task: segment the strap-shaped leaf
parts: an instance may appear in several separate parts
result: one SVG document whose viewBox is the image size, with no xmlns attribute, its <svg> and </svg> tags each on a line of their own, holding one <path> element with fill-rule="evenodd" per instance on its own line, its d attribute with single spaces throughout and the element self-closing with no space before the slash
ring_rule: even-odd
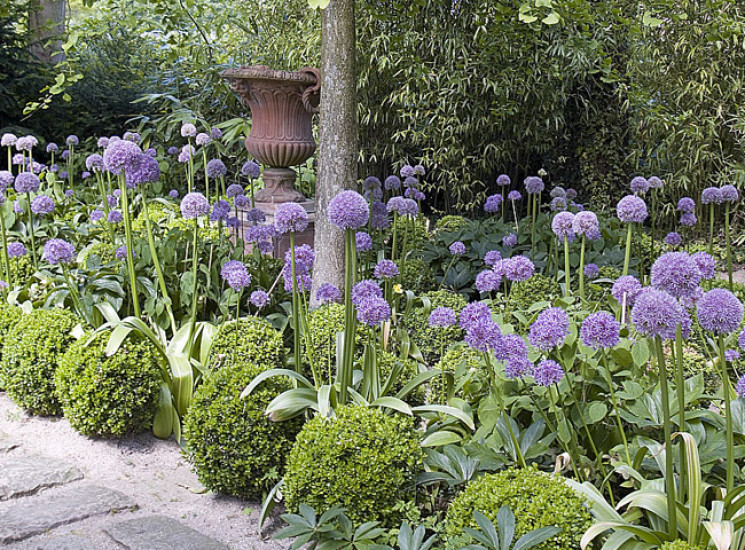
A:
<svg viewBox="0 0 745 550">
<path fill-rule="evenodd" d="M 255 377 L 243 391 L 240 396 L 241 400 L 250 394 L 264 381 L 275 376 L 285 376 L 296 379 L 303 387 L 311 389 L 313 388 L 313 384 L 305 377 L 301 374 L 291 369 L 268 369 L 270 370 L 264 371 Z"/>
</svg>

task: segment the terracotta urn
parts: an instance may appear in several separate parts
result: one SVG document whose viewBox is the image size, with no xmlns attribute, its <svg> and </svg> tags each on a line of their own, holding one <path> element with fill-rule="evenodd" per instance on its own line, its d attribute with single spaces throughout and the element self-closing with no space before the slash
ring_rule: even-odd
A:
<svg viewBox="0 0 745 550">
<path fill-rule="evenodd" d="M 251 109 L 252 126 L 244 145 L 251 156 L 266 166 L 263 173 L 265 188 L 256 193 L 255 200 L 262 203 L 301 202 L 305 198 L 294 186 L 296 174 L 290 167 L 303 163 L 315 153 L 316 145 L 313 135 L 312 117 L 318 110 L 320 95 L 320 74 L 317 69 L 305 68 L 295 72 L 273 70 L 265 66 L 247 66 L 225 70 L 221 73 L 241 99 L 242 104 Z"/>
</svg>

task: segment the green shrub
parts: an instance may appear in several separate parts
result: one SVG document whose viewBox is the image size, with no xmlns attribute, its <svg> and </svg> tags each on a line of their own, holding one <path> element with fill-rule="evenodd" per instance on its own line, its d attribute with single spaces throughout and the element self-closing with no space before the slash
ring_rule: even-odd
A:
<svg viewBox="0 0 745 550">
<path fill-rule="evenodd" d="M 587 298 L 589 302 L 599 302 L 599 307 L 607 309 L 612 307 L 616 302 L 610 293 L 612 287 L 612 283 L 599 283 L 593 282 L 599 279 L 609 279 L 613 282 L 622 275 L 622 270 L 608 266 L 600 266 L 598 277 L 591 280 L 586 278 Z M 577 282 L 577 290 L 578 288 L 578 280 Z"/>
<path fill-rule="evenodd" d="M 394 395 L 402 389 L 404 385 L 413 379 L 419 372 L 419 367 L 416 361 L 408 358 L 404 359 L 389 352 L 377 350 L 377 358 L 381 385 L 385 384 L 393 369 L 394 365 L 398 362 L 402 367 L 398 378 L 387 395 Z M 426 398 L 426 385 L 421 385 L 410 393 L 404 400 L 413 406 L 423 405 Z M 361 364 L 357 368 L 362 368 Z"/>
<path fill-rule="evenodd" d="M 446 232 L 451 232 L 456 231 L 465 227 L 468 225 L 470 220 L 462 216 L 456 215 L 447 215 L 438 220 L 435 225 L 435 232 L 445 231 Z"/>
<path fill-rule="evenodd" d="M 556 536 L 537 546 L 537 550 L 572 550 L 580 548 L 580 539 L 592 522 L 585 500 L 579 495 L 559 476 L 546 474 L 534 467 L 523 469 L 509 469 L 493 474 L 488 474 L 469 484 L 465 490 L 457 496 L 448 509 L 445 524 L 448 546 L 454 550 L 465 546 L 462 532 L 465 527 L 478 527 L 472 515 L 477 509 L 495 523 L 498 510 L 503 506 L 508 505 L 516 518 L 515 539 L 533 530 L 546 526 L 556 526 L 562 529 Z"/>
<path fill-rule="evenodd" d="M 464 343 L 459 343 L 449 347 L 435 367 L 440 370 L 454 374 L 454 384 L 456 388 L 460 382 L 470 375 L 470 379 L 454 392 L 454 396 L 476 404 L 488 386 L 488 382 L 483 370 L 483 355 Z M 434 377 L 430 385 L 432 402 L 444 404 L 445 387 L 443 385 L 444 379 L 440 377 Z"/>
<path fill-rule="evenodd" d="M 227 322 L 221 325 L 211 347 L 207 364 L 211 369 L 216 370 L 226 366 L 231 366 L 246 363 L 254 363 L 262 367 L 272 368 L 280 366 L 283 356 L 283 344 L 281 335 L 265 319 L 250 316 Z"/>
<path fill-rule="evenodd" d="M 86 436 L 118 437 L 143 431 L 151 425 L 157 404 L 161 379 L 158 351 L 150 341 L 144 338 L 138 339 L 131 336 L 125 340 L 114 355 L 108 356 L 105 352 L 110 332 L 95 333 L 92 339 L 84 337 L 73 344 L 61 359 L 55 375 L 56 392 L 64 413 L 73 428 Z"/>
<path fill-rule="evenodd" d="M 34 268 L 29 251 L 29 253 L 24 256 L 13 258 L 9 258 L 9 262 L 11 275 L 14 285 L 22 286 L 26 286 L 36 271 Z M 5 252 L 0 246 L 0 261 L 4 266 L 5 256 Z"/>
<path fill-rule="evenodd" d="M 280 393 L 293 387 L 286 378 L 273 378 L 264 382 L 245 399 L 240 399 L 240 394 L 253 378 L 262 372 L 280 364 L 264 364 L 260 366 L 237 357 L 235 362 L 225 363 L 221 369 L 211 374 L 197 390 L 192 403 L 184 419 L 183 431 L 187 444 L 185 455 L 194 466 L 200 482 L 213 491 L 248 499 L 258 499 L 280 479 L 284 470 L 284 464 L 303 421 L 299 418 L 282 422 L 272 422 L 264 413 L 269 402 Z"/>
<path fill-rule="evenodd" d="M 76 339 L 69 333 L 78 322 L 77 317 L 67 310 L 59 309 L 42 310 L 40 309 L 23 316 L 9 333 L 3 347 L 2 365 L 8 395 L 20 406 L 34 414 L 43 415 L 56 415 L 61 413 L 61 406 L 56 396 L 54 378 L 55 371 L 63 355 Z"/>
<path fill-rule="evenodd" d="M 0 300 L 0 390 L 5 389 L 5 383 L 3 379 L 2 356 L 2 351 L 3 345 L 6 340 L 7 336 L 11 330 L 18 322 L 22 316 L 22 310 L 15 306 L 9 304 L 3 300 Z"/>
<path fill-rule="evenodd" d="M 396 261 L 400 274 L 398 280 L 404 290 L 409 290 L 418 293 L 430 291 L 436 288 L 436 283 L 434 273 L 429 265 L 420 259 L 409 257 L 403 263 L 400 259 Z"/>
<path fill-rule="evenodd" d="M 674 540 L 676 541 L 667 541 L 662 543 L 659 550 L 702 550 L 700 546 L 690 544 L 690 542 L 679 539 Z"/>
<path fill-rule="evenodd" d="M 410 314 L 405 317 L 403 325 L 408 332 L 411 339 L 419 348 L 427 364 L 433 364 L 439 360 L 441 354 L 452 344 L 463 339 L 463 330 L 457 325 L 449 327 L 429 327 L 429 314 L 438 307 L 450 307 L 458 314 L 466 304 L 466 300 L 460 295 L 447 290 L 438 290 L 421 295 L 425 305 L 413 309 Z"/>
<path fill-rule="evenodd" d="M 289 457 L 284 482 L 284 494 L 288 508 L 296 512 L 300 504 L 305 503 L 314 508 L 319 514 L 334 506 L 341 506 L 347 509 L 347 514 L 353 522 L 380 521 L 388 527 L 398 524 L 399 519 L 394 509 L 398 502 L 413 500 L 415 477 L 422 467 L 423 455 L 411 418 L 403 415 L 386 415 L 380 409 L 358 406 L 345 406 L 337 409 L 334 419 L 317 416 L 308 422 L 298 435 Z"/>
<path fill-rule="evenodd" d="M 525 281 L 514 283 L 509 290 L 509 294 L 506 303 L 506 312 L 510 314 L 527 310 L 534 304 L 538 302 L 546 302 L 551 301 L 561 296 L 561 289 L 557 282 L 551 277 L 536 273 L 532 277 Z M 521 326 L 520 320 L 512 315 L 516 323 Z"/>
<path fill-rule="evenodd" d="M 111 263 L 114 259 L 114 252 L 115 248 L 111 243 L 103 242 L 97 242 L 85 248 L 80 257 L 79 265 L 84 268 L 91 269 L 95 268 L 101 265 Z"/>
</svg>

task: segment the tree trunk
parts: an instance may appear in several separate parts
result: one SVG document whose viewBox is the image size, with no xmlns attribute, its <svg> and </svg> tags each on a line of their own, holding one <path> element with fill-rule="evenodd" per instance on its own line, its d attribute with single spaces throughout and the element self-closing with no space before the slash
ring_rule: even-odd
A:
<svg viewBox="0 0 745 550">
<path fill-rule="evenodd" d="M 327 204 L 342 189 L 354 186 L 357 180 L 358 132 L 356 89 L 354 0 L 331 0 L 322 15 L 322 33 L 321 74 L 322 78 L 319 150 L 319 165 L 316 189 L 316 214 L 314 247 L 316 255 L 313 281 L 312 304 L 316 305 L 315 293 L 321 283 L 331 283 L 343 289 L 344 277 L 344 233 L 328 221 Z"/>
<path fill-rule="evenodd" d="M 30 48 L 32 54 L 40 61 L 45 63 L 61 61 L 63 57 L 61 53 L 53 55 L 61 50 L 61 42 L 60 37 L 64 34 L 66 23 L 66 0 L 38 0 L 30 4 L 29 21 L 29 28 L 32 42 Z"/>
</svg>

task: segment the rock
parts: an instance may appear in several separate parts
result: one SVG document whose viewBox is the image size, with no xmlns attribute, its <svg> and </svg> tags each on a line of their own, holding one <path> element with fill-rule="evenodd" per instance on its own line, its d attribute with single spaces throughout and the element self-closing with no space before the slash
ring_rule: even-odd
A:
<svg viewBox="0 0 745 550">
<path fill-rule="evenodd" d="M 95 545 L 90 541 L 82 537 L 75 535 L 67 535 L 48 539 L 34 543 L 30 543 L 25 547 L 29 550 L 97 550 Z"/>
<path fill-rule="evenodd" d="M 150 516 L 138 519 L 134 519 L 119 523 L 107 528 L 106 532 L 118 543 L 130 550 L 171 550 L 175 548 L 182 550 L 228 550 L 227 546 L 196 531 L 170 518 L 162 516 Z"/>
<path fill-rule="evenodd" d="M 17 502 L 5 503 L 0 509 L 0 544 L 22 540 L 47 531 L 55 527 L 79 521 L 92 516 L 110 513 L 110 512 L 136 508 L 136 503 L 127 496 L 117 491 L 97 486 L 76 486 L 72 488 L 65 488 L 46 495 L 29 498 Z"/>
<path fill-rule="evenodd" d="M 0 432 L 0 454 L 8 453 L 10 451 L 20 446 L 18 442 L 12 439 L 2 432 Z"/>
<path fill-rule="evenodd" d="M 66 484 L 83 478 L 83 474 L 78 468 L 51 458 L 39 456 L 17 456 L 0 462 L 0 501 L 11 499 L 34 494 L 44 489 Z"/>
</svg>

